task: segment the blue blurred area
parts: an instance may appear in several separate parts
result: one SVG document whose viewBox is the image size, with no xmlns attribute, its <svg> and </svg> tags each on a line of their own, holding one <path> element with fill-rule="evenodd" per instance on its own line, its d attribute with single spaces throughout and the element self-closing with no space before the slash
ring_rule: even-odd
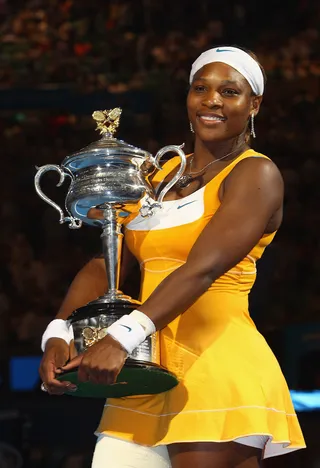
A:
<svg viewBox="0 0 320 468">
<path fill-rule="evenodd" d="M 291 390 L 290 392 L 293 403 L 296 411 L 298 412 L 307 411 L 311 411 L 320 410 L 320 390 L 316 390 L 307 392 L 308 391 L 303 391 Z"/>
<path fill-rule="evenodd" d="M 13 357 L 10 361 L 9 365 L 10 369 L 9 373 L 10 379 L 10 391 L 29 391 L 34 390 L 39 383 L 39 375 L 38 371 L 40 362 L 41 360 L 41 356 L 22 356 L 20 357 Z"/>
</svg>

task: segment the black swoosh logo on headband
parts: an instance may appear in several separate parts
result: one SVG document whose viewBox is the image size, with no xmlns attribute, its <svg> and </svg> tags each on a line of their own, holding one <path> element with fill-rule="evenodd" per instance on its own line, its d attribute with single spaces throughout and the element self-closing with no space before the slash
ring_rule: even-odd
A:
<svg viewBox="0 0 320 468">
<path fill-rule="evenodd" d="M 235 51 L 228 49 L 224 49 L 218 48 L 217 47 L 216 52 L 233 52 Z"/>
</svg>

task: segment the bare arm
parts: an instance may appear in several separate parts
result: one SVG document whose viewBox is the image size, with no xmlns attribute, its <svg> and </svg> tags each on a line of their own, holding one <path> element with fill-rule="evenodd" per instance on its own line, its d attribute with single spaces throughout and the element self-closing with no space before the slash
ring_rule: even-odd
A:
<svg viewBox="0 0 320 468">
<path fill-rule="evenodd" d="M 219 208 L 199 237 L 189 255 L 186 263 L 168 276 L 139 308 L 143 312 L 150 317 L 158 329 L 162 328 L 192 305 L 211 285 L 214 281 L 244 258 L 252 249 L 263 235 L 270 220 L 277 211 L 281 209 L 283 200 L 283 182 L 280 172 L 272 162 L 264 159 L 252 159 L 243 161 L 232 171 L 225 186 L 223 200 Z"/>
</svg>

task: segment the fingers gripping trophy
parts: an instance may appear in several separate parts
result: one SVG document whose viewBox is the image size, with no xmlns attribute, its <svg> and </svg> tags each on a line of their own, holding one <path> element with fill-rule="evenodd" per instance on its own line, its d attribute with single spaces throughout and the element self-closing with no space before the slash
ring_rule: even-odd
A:
<svg viewBox="0 0 320 468">
<path fill-rule="evenodd" d="M 65 158 L 60 166 L 49 164 L 38 168 L 35 177 L 35 189 L 40 197 L 59 212 L 60 224 L 69 223 L 69 229 L 79 229 L 83 223 L 101 229 L 102 250 L 105 262 L 108 282 L 108 290 L 104 295 L 76 310 L 68 317 L 67 322 L 73 329 L 75 347 L 79 355 L 106 336 L 110 325 L 139 306 L 140 302 L 133 299 L 119 290 L 120 263 L 123 237 L 122 226 L 129 214 L 137 213 L 144 217 L 153 216 L 156 211 L 160 209 L 164 196 L 183 174 L 186 166 L 186 157 L 181 146 L 171 145 L 164 147 L 154 156 L 147 152 L 115 138 L 114 134 L 119 125 L 122 109 L 117 108 L 107 111 L 95 111 L 92 116 L 101 135 L 99 140 Z M 71 394 L 78 396 L 103 397 L 120 397 L 132 395 L 161 393 L 174 387 L 178 383 L 176 377 L 159 364 L 159 346 L 156 333 L 151 335 L 128 356 L 115 384 L 111 385 L 100 385 L 87 382 L 78 382 L 76 371 L 68 371 L 56 378 L 77 384 L 77 391 Z M 162 156 L 169 152 L 177 153 L 181 160 L 178 172 L 166 185 L 157 196 L 149 181 L 150 176 L 156 169 L 161 170 L 159 162 Z M 60 177 L 57 187 L 62 185 L 67 176 L 71 181 L 65 200 L 66 217 L 61 208 L 41 191 L 40 182 L 42 175 L 49 171 L 57 171 Z"/>
</svg>

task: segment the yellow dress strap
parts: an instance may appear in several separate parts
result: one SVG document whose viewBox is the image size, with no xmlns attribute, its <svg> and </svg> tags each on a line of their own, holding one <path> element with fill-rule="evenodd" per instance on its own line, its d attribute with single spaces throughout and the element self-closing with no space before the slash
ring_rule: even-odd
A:
<svg viewBox="0 0 320 468">
<path fill-rule="evenodd" d="M 221 172 L 217 174 L 213 180 L 216 182 L 221 179 L 224 179 L 241 160 L 252 157 L 270 159 L 269 157 L 250 148 L 242 153 L 237 158 L 224 168 Z M 158 170 L 156 174 L 152 177 L 152 185 L 156 188 L 167 176 L 171 172 L 178 166 L 180 162 L 180 156 L 175 156 L 168 161 L 163 164 L 162 170 Z M 187 160 L 193 153 L 186 155 Z"/>
<path fill-rule="evenodd" d="M 245 159 L 254 158 L 259 158 L 266 159 L 270 160 L 270 158 L 265 155 L 254 150 L 250 148 L 246 150 L 226 166 L 212 179 L 212 183 L 215 184 L 219 184 L 229 175 L 239 162 Z"/>
</svg>

